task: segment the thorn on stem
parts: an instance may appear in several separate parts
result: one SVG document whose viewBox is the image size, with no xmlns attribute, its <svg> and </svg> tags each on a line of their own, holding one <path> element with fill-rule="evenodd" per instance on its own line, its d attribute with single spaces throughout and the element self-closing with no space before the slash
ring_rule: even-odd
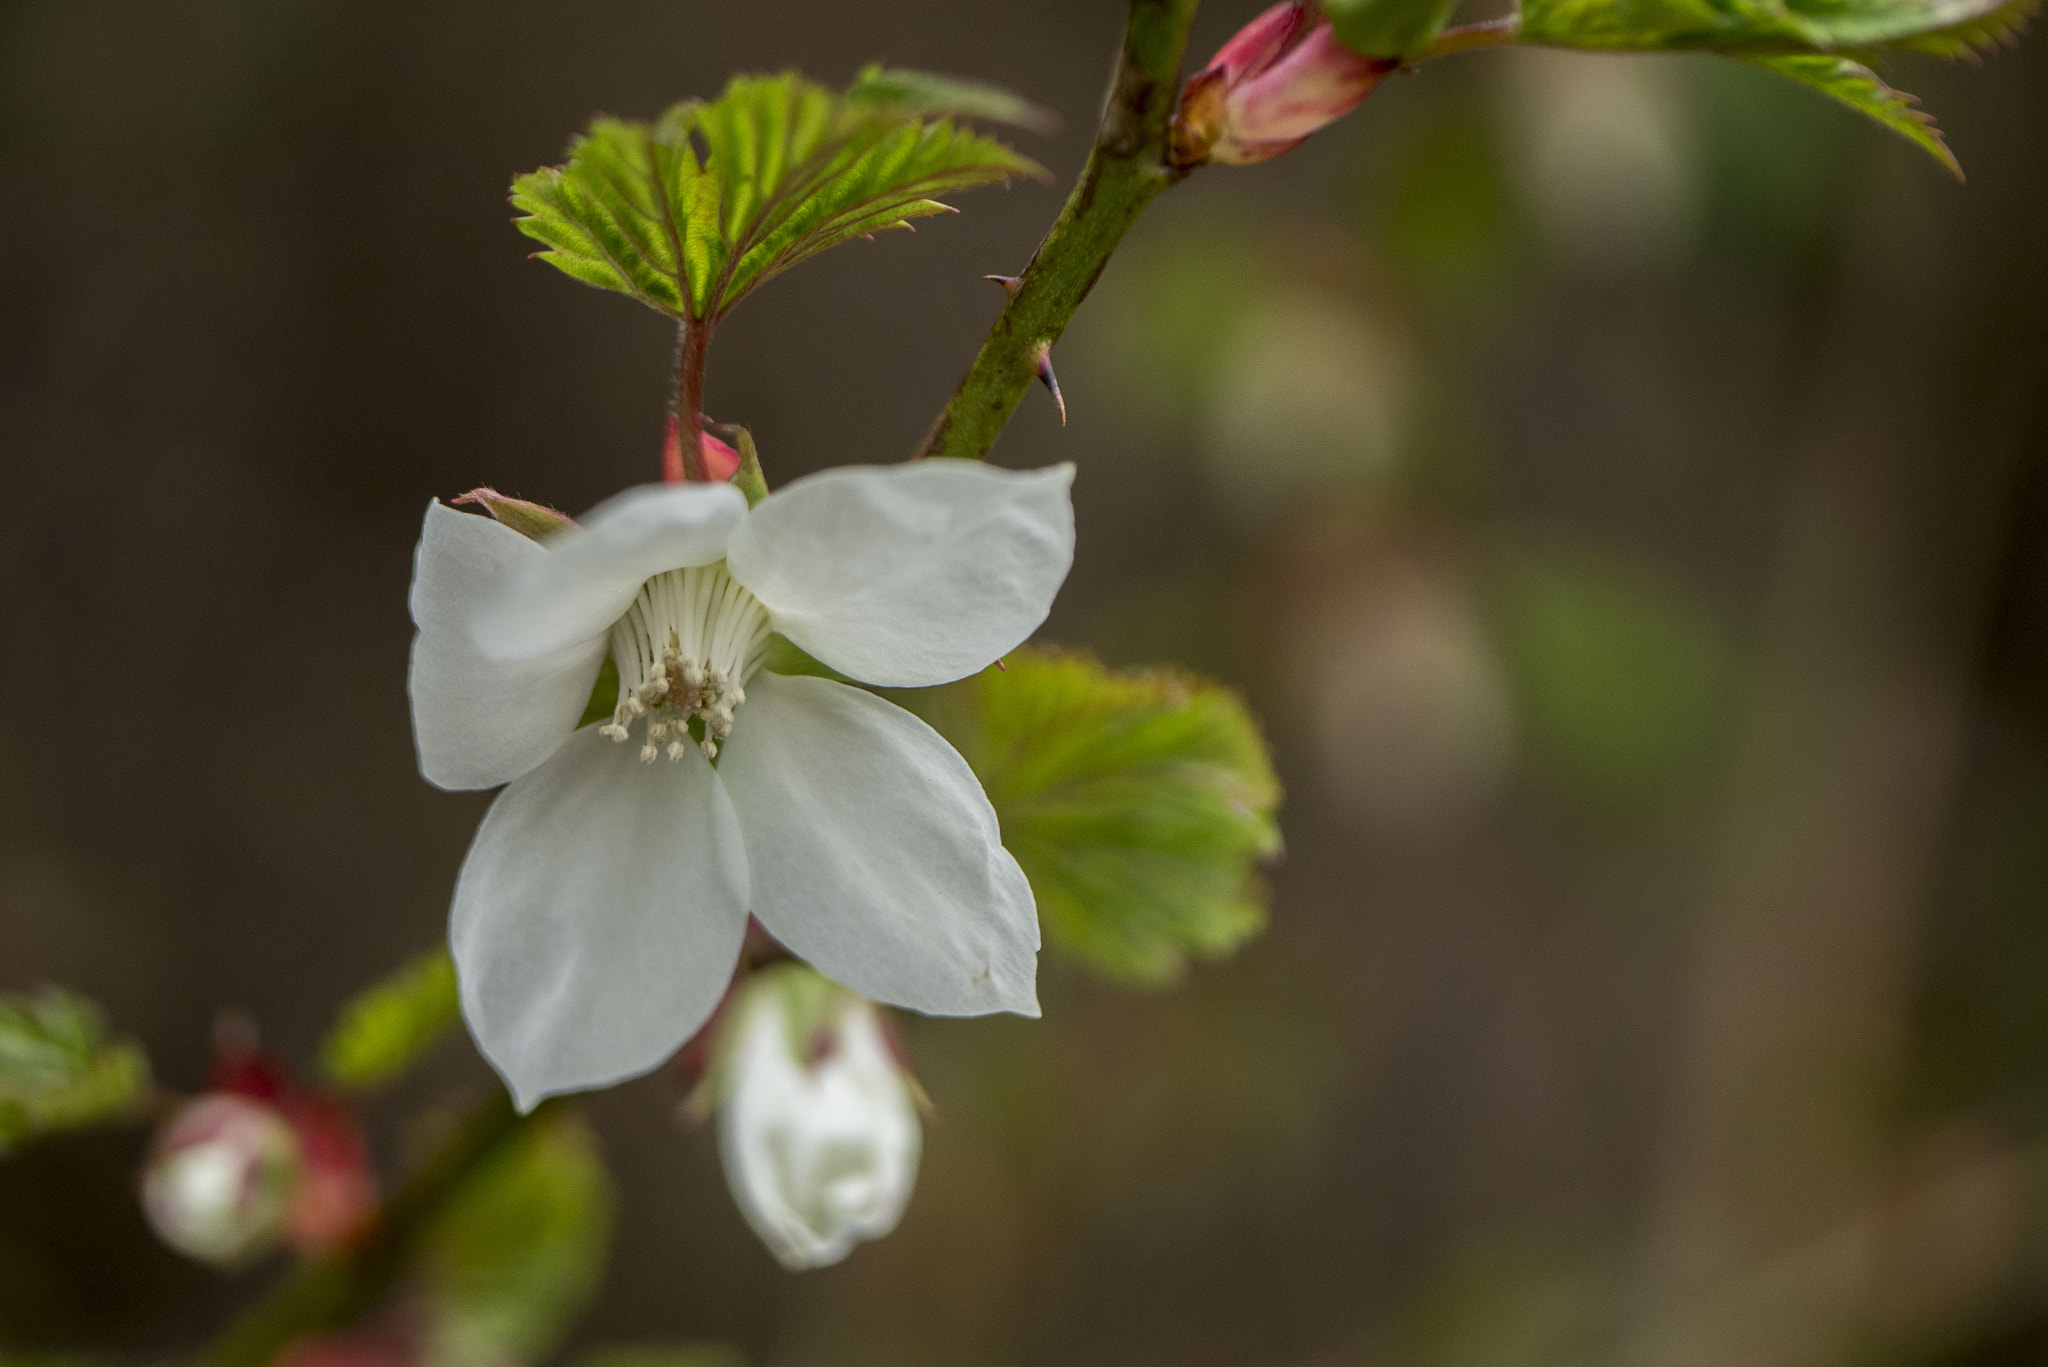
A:
<svg viewBox="0 0 2048 1367">
<path fill-rule="evenodd" d="M 1057 406 L 1062 427 L 1066 425 L 1066 408 L 1050 358 L 1050 343 L 1041 343 L 1036 350 L 1034 368 L 1036 376 L 1051 394 Z"/>
<path fill-rule="evenodd" d="M 1021 287 L 1021 277 L 996 274 L 990 274 L 981 277 L 985 280 L 997 283 L 1003 287 L 1008 298 L 1014 299 Z"/>
</svg>

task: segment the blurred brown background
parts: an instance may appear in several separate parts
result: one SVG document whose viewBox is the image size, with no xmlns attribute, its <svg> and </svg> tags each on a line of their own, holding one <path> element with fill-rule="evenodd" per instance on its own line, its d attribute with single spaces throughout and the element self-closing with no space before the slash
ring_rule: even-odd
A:
<svg viewBox="0 0 2048 1367">
<path fill-rule="evenodd" d="M 677 1129 L 666 1078 L 619 1087 L 592 1107 L 623 1193 L 610 1278 L 578 1341 L 722 1339 L 764 1364 L 2016 1364 L 2048 1361 L 2048 134 L 2048 48 L 2038 41 L 1977 68 L 1902 62 L 1972 176 L 1959 188 L 1907 145 L 1773 76 L 1713 60 L 1474 54 L 1393 81 L 1356 115 L 1273 166 L 1205 172 L 1155 205 L 1057 352 L 1070 426 L 1035 391 L 998 451 L 1007 464 L 1079 463 L 1080 558 L 1045 634 L 1125 664 L 1176 658 L 1242 686 L 1266 719 L 1289 790 L 1269 934 L 1166 994 L 1116 989 L 1047 954 L 1044 1021 L 912 1022 L 911 1045 L 940 1113 L 903 1229 L 829 1273 L 782 1274 L 736 1217 L 707 1135 Z M 100 998 L 176 1087 L 198 1084 L 215 1010 L 238 1006 L 302 1064 L 347 993 L 434 941 L 483 796 L 440 794 L 415 775 L 404 692 L 410 551 L 425 502 L 483 483 L 574 510 L 655 473 L 672 343 L 662 321 L 529 262 L 503 202 L 510 174 L 552 161 L 593 112 L 645 115 L 740 71 L 794 67 L 836 83 L 869 58 L 1000 81 L 1063 113 L 1065 134 L 1019 142 L 1062 182 L 962 196 L 963 215 L 829 254 L 747 302 L 712 351 L 707 409 L 758 434 L 771 479 L 907 454 L 960 375 L 1000 301 L 979 275 L 1022 265 L 1082 160 L 1122 17 L 1113 3 L 394 3 L 378 0 L 10 0 L 0 8 L 0 474 L 0 988 L 57 980 Z M 186 1345 L 264 1278 L 201 1272 L 151 1243 L 130 1194 L 141 1135 L 68 1139 L 0 1164 L 0 1346 L 161 1352 Z M 379 1113 L 379 1145 L 405 1109 L 481 1072 L 464 1043 Z M 1192 44 L 1202 57 L 1258 7 L 1215 2 Z"/>
</svg>

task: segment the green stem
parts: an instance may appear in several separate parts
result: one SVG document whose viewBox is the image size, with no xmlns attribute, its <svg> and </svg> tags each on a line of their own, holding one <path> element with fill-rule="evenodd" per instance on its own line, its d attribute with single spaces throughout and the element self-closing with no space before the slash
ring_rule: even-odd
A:
<svg viewBox="0 0 2048 1367">
<path fill-rule="evenodd" d="M 1036 376 L 1037 365 L 1055 343 L 1134 221 L 1149 203 L 1184 174 L 1171 168 L 1166 157 L 1168 128 L 1175 106 L 1185 42 L 1199 0 L 1132 0 L 1120 61 L 1088 163 L 1054 226 L 1010 291 L 1010 298 L 971 367 L 922 444 L 918 455 L 984 458 Z"/>
<path fill-rule="evenodd" d="M 556 1104 L 550 1102 L 523 1116 L 514 1110 L 509 1099 L 501 1090 L 471 1113 L 431 1162 L 385 1204 L 367 1232 L 347 1250 L 303 1266 L 224 1331 L 200 1356 L 202 1367 L 264 1367 L 294 1340 L 310 1333 L 343 1327 L 374 1306 L 397 1281 L 418 1238 L 487 1159 Z"/>
</svg>

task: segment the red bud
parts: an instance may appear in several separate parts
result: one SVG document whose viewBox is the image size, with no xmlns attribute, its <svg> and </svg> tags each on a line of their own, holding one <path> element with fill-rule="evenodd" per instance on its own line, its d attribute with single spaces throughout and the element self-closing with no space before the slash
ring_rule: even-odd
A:
<svg viewBox="0 0 2048 1367">
<path fill-rule="evenodd" d="M 1292 1 L 1271 7 L 1238 32 L 1184 88 L 1173 128 L 1173 157 L 1184 168 L 1212 162 L 1241 165 L 1266 161 L 1292 149 L 1317 130 L 1354 109 L 1399 63 L 1393 59 L 1368 59 L 1345 46 L 1313 6 Z"/>
</svg>

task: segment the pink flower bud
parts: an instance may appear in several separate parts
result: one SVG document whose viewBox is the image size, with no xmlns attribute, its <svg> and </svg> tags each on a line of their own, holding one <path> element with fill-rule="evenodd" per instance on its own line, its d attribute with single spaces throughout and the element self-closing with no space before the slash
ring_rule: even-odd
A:
<svg viewBox="0 0 2048 1367">
<path fill-rule="evenodd" d="M 1185 168 L 1212 162 L 1241 165 L 1263 162 L 1292 149 L 1317 130 L 1354 109 L 1399 64 L 1397 60 L 1366 58 L 1343 45 L 1316 6 L 1292 0 L 1269 8 L 1233 37 L 1184 88 L 1172 135 L 1174 162 Z"/>
<path fill-rule="evenodd" d="M 286 1237 L 296 1252 L 318 1256 L 349 1244 L 365 1226 L 377 1208 L 378 1192 L 362 1130 L 352 1111 L 340 1099 L 324 1093 L 300 1092 L 289 1095 L 280 1103 L 281 1112 L 292 1129 L 301 1153 L 300 1177 L 287 1210 Z"/>
<path fill-rule="evenodd" d="M 298 1181 L 300 1151 L 291 1127 L 273 1106 L 244 1095 L 218 1092 L 204 1095 L 179 1110 L 157 1136 L 143 1179 L 142 1200 L 151 1225 L 166 1243 L 193 1258 L 223 1266 L 241 1263 L 273 1247 L 283 1230 Z"/>
<path fill-rule="evenodd" d="M 727 482 L 738 471 L 741 461 L 740 452 L 710 433 L 704 431 L 699 438 L 699 449 L 707 480 L 714 482 Z M 681 482 L 684 477 L 681 440 L 681 424 L 677 415 L 672 412 L 667 415 L 663 457 L 665 476 L 668 482 Z"/>
</svg>

